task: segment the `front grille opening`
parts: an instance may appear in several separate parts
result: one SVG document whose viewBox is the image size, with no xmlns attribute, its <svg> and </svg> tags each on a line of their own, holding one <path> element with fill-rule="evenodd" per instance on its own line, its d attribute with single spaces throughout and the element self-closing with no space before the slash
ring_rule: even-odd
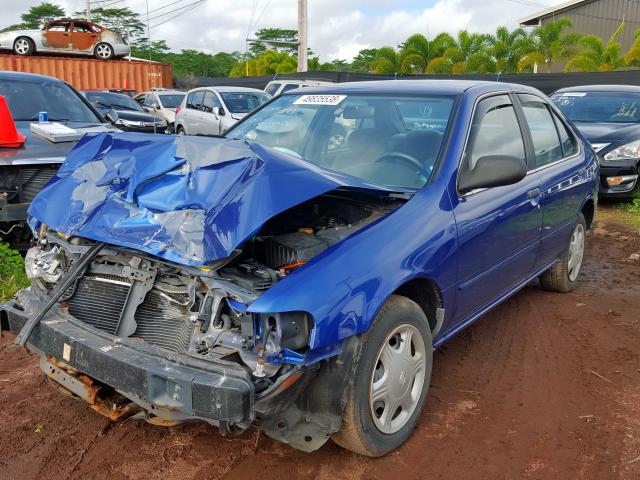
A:
<svg viewBox="0 0 640 480">
<path fill-rule="evenodd" d="M 170 292 L 166 293 L 153 287 L 147 294 L 144 301 L 139 305 L 134 316 L 138 327 L 132 336 L 145 342 L 173 352 L 184 352 L 188 347 L 193 329 L 189 318 L 187 294 Z M 111 335 L 116 334 L 121 314 L 128 297 L 131 285 L 127 278 L 101 274 L 82 277 L 66 292 L 64 301 L 69 305 L 69 313 L 77 319 Z"/>
</svg>

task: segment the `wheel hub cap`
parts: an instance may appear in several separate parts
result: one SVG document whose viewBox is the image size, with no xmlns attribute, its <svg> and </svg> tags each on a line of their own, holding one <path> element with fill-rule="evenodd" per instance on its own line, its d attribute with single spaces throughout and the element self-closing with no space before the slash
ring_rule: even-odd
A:
<svg viewBox="0 0 640 480">
<path fill-rule="evenodd" d="M 584 254 L 585 232 L 583 224 L 577 224 L 571 238 L 569 247 L 568 272 L 569 280 L 573 282 L 578 276 L 581 266 Z"/>
<path fill-rule="evenodd" d="M 414 326 L 405 324 L 397 327 L 388 334 L 385 341 L 379 351 L 371 377 L 369 402 L 371 415 L 376 428 L 382 432 L 388 434 L 394 433 L 401 429 L 409 420 L 419 402 L 424 386 L 426 367 L 426 352 L 423 340 L 418 330 Z"/>
</svg>

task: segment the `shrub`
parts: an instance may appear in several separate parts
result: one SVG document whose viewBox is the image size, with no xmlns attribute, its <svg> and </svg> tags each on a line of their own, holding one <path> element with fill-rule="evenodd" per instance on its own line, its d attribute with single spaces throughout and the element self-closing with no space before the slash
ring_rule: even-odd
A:
<svg viewBox="0 0 640 480">
<path fill-rule="evenodd" d="M 10 298 L 19 290 L 29 285 L 30 282 L 25 273 L 24 266 L 24 261 L 21 255 L 10 247 L 8 243 L 0 242 L 0 301 L 4 301 Z"/>
</svg>

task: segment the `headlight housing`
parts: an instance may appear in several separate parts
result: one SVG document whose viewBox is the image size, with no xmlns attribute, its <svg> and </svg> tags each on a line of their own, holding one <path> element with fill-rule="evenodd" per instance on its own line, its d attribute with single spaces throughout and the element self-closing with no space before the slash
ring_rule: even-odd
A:
<svg viewBox="0 0 640 480">
<path fill-rule="evenodd" d="M 615 149 L 609 152 L 604 156 L 604 160 L 609 161 L 622 160 L 635 159 L 640 158 L 640 139 L 626 144 Z"/>
<path fill-rule="evenodd" d="M 63 273 L 64 256 L 57 245 L 50 250 L 43 250 L 38 247 L 33 247 L 29 249 L 25 257 L 25 270 L 28 278 L 32 280 L 41 279 L 49 283 L 57 283 Z"/>
</svg>

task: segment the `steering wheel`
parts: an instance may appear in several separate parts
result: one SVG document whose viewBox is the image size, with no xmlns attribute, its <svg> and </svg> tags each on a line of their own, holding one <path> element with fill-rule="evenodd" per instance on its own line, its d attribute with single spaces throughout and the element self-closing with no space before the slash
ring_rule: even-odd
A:
<svg viewBox="0 0 640 480">
<path fill-rule="evenodd" d="M 395 160 L 400 160 L 406 164 L 408 164 L 412 167 L 417 168 L 419 172 L 427 178 L 431 175 L 430 169 L 428 170 L 427 166 L 414 157 L 405 153 L 397 151 L 392 151 L 390 152 L 386 152 L 375 160 L 375 163 L 384 161 L 388 159 Z"/>
</svg>

